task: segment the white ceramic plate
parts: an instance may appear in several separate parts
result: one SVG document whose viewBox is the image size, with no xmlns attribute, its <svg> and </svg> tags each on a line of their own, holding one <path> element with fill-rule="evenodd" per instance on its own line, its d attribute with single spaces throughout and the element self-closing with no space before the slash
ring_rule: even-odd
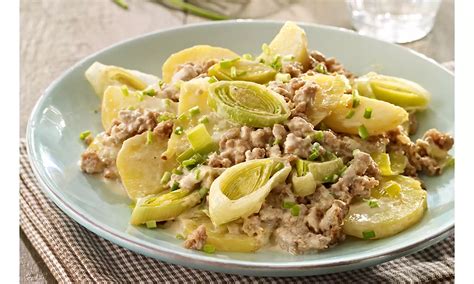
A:
<svg viewBox="0 0 474 284">
<path fill-rule="evenodd" d="M 84 77 L 84 71 L 95 61 L 139 70 L 161 76 L 161 64 L 172 53 L 197 44 L 206 44 L 230 48 L 238 53 L 259 53 L 262 42 L 269 42 L 284 23 L 268 21 L 226 21 L 187 26 L 153 33 L 126 41 L 105 49 L 83 60 L 67 71 L 48 88 L 37 104 L 30 119 L 27 132 L 28 149 L 32 165 L 44 191 L 65 213 L 93 232 L 119 245 L 139 253 L 165 261 L 191 267 L 222 272 L 257 275 L 288 276 L 323 274 L 369 266 L 420 250 L 444 238 L 454 225 L 454 179 L 452 170 L 439 177 L 425 179 L 428 190 L 428 211 L 420 223 L 393 237 L 375 241 L 349 239 L 336 247 L 317 254 L 293 256 L 285 252 L 262 251 L 253 254 L 231 253 L 219 253 L 211 255 L 185 249 L 175 237 L 159 230 L 150 230 L 130 226 L 128 222 L 130 214 L 129 201 L 121 191 L 94 177 L 82 174 L 77 163 L 84 146 L 77 136 L 88 128 L 95 134 L 101 131 L 100 115 L 93 112 L 101 106 L 99 100 Z M 429 109 L 420 115 L 420 134 L 432 127 L 454 133 L 454 75 L 434 61 L 402 47 L 362 36 L 347 30 L 302 23 L 308 37 L 310 48 L 318 50 L 329 56 L 335 56 L 350 70 L 358 74 L 374 71 L 406 78 L 420 83 L 432 93 L 432 102 Z"/>
</svg>

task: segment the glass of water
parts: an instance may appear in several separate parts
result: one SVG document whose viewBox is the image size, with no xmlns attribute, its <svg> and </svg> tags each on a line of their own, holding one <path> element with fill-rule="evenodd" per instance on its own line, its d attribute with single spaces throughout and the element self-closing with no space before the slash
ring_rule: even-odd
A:
<svg viewBox="0 0 474 284">
<path fill-rule="evenodd" d="M 354 28 L 361 34 L 370 36 L 392 42 L 401 43 L 406 43 L 420 39 L 427 35 L 432 29 L 441 1 L 442 0 L 346 0 L 351 13 Z"/>
</svg>

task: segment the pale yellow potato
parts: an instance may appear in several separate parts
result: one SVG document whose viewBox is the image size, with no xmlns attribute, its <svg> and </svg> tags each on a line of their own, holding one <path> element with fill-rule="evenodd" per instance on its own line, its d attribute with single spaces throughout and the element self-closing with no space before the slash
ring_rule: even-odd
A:
<svg viewBox="0 0 474 284">
<path fill-rule="evenodd" d="M 85 76 L 94 89 L 95 92 L 101 99 L 105 90 L 110 86 L 120 86 L 125 85 L 134 90 L 142 90 L 151 85 L 155 85 L 160 79 L 156 76 L 133 70 L 123 68 L 111 65 L 105 65 L 96 61 L 85 71 Z"/>
<path fill-rule="evenodd" d="M 171 82 L 173 76 L 176 71 L 178 66 L 185 63 L 190 62 L 197 64 L 205 62 L 214 59 L 218 60 L 225 59 L 232 59 L 240 56 L 234 52 L 230 50 L 225 48 L 217 47 L 206 45 L 197 45 L 192 47 L 185 49 L 171 55 L 165 62 L 162 67 L 162 78 L 165 83 Z"/>
<path fill-rule="evenodd" d="M 343 95 L 340 101 L 332 111 L 323 121 L 328 127 L 337 132 L 352 134 L 358 134 L 358 130 L 361 125 L 364 125 L 370 135 L 377 135 L 396 128 L 399 125 L 408 120 L 408 113 L 402 108 L 386 102 L 361 96 L 358 96 L 360 103 L 357 107 L 352 108 L 353 96 L 351 95 Z M 364 113 L 367 108 L 372 108 L 372 114 L 370 119 L 364 118 Z M 345 118 L 351 110 L 355 111 L 353 116 L 350 118 Z"/>
<path fill-rule="evenodd" d="M 102 124 L 105 130 L 108 130 L 112 125 L 113 120 L 117 118 L 120 110 L 130 108 L 139 108 L 152 110 L 160 112 L 165 112 L 176 113 L 178 104 L 168 99 L 164 99 L 160 98 L 142 95 L 135 91 L 129 90 L 127 96 L 123 94 L 121 87 L 115 86 L 110 86 L 105 90 L 102 102 L 101 114 L 102 120 Z"/>
<path fill-rule="evenodd" d="M 343 229 L 346 234 L 360 238 L 364 238 L 364 232 L 366 236 L 368 232 L 372 233 L 370 239 L 376 239 L 388 237 L 396 234 L 410 227 L 419 221 L 423 216 L 427 207 L 427 194 L 425 190 L 421 189 L 420 183 L 412 178 L 403 176 L 396 176 L 389 178 L 383 178 L 381 186 L 388 182 L 400 184 L 400 191 L 398 196 L 392 196 L 385 194 L 376 198 L 372 195 L 371 202 L 376 202 L 377 206 L 370 207 L 368 200 L 362 200 L 350 205 L 350 208 L 345 220 Z"/>
<path fill-rule="evenodd" d="M 269 46 L 270 50 L 270 57 L 278 54 L 282 56 L 294 56 L 296 61 L 302 63 L 305 68 L 308 68 L 310 64 L 309 56 L 307 50 L 307 38 L 304 30 L 292 22 L 288 21 L 283 26 L 268 46 Z M 266 54 L 262 54 L 259 58 L 264 58 L 266 61 L 271 60 Z"/>
<path fill-rule="evenodd" d="M 129 197 L 134 200 L 141 197 L 161 192 L 165 188 L 161 181 L 162 176 L 166 171 L 170 171 L 177 165 L 175 160 L 162 160 L 161 155 L 166 149 L 168 141 L 152 134 L 151 143 L 147 144 L 148 131 L 141 134 L 128 139 L 124 142 L 122 147 L 118 154 L 116 162 L 117 168 L 121 178 L 122 183 Z"/>
</svg>

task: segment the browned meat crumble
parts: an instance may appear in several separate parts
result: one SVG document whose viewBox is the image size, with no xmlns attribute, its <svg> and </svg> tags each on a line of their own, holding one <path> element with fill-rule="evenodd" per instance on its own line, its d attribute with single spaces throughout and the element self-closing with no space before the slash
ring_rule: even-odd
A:
<svg viewBox="0 0 474 284">
<path fill-rule="evenodd" d="M 206 228 L 204 225 L 200 225 L 200 226 L 193 231 L 193 232 L 188 235 L 184 243 L 184 247 L 190 249 L 201 250 L 204 246 L 206 242 L 207 238 Z"/>
</svg>

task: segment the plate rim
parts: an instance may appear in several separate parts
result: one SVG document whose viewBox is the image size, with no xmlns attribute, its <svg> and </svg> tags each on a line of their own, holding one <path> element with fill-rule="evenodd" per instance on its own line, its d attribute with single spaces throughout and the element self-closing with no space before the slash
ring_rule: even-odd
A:
<svg viewBox="0 0 474 284">
<path fill-rule="evenodd" d="M 71 206 L 61 198 L 60 192 L 56 192 L 51 184 L 47 184 L 49 179 L 41 173 L 41 168 L 34 145 L 34 135 L 33 124 L 40 108 L 52 90 L 65 78 L 90 59 L 108 50 L 131 42 L 160 34 L 173 32 L 177 30 L 183 30 L 218 25 L 230 25 L 242 23 L 263 24 L 275 24 L 282 25 L 286 21 L 268 20 L 239 19 L 223 21 L 198 23 L 158 30 L 132 37 L 118 42 L 101 49 L 83 58 L 67 69 L 46 88 L 36 103 L 29 117 L 26 132 L 26 145 L 29 162 L 42 191 L 67 215 L 91 232 L 125 248 L 135 252 L 168 262 L 207 270 L 220 271 L 224 270 L 236 273 L 263 272 L 268 271 L 272 272 L 283 269 L 287 272 L 295 272 L 310 271 L 314 274 L 330 273 L 318 270 L 327 268 L 347 270 L 356 265 L 360 264 L 359 268 L 370 266 L 397 258 L 426 248 L 446 238 L 454 227 L 454 218 L 444 226 L 439 228 L 435 233 L 409 245 L 401 247 L 397 247 L 366 257 L 355 256 L 347 260 L 337 261 L 324 261 L 324 259 L 318 259 L 283 263 L 255 262 L 248 260 L 223 259 L 205 255 L 194 255 L 184 252 L 178 252 L 151 244 L 147 241 L 136 237 L 103 224 L 99 224 Z M 303 26 L 312 26 L 317 28 L 342 32 L 368 40 L 391 45 L 396 48 L 402 49 L 433 64 L 454 78 L 454 73 L 428 56 L 403 46 L 394 44 L 370 37 L 359 35 L 355 31 L 343 28 L 304 22 L 293 21 Z"/>
</svg>

